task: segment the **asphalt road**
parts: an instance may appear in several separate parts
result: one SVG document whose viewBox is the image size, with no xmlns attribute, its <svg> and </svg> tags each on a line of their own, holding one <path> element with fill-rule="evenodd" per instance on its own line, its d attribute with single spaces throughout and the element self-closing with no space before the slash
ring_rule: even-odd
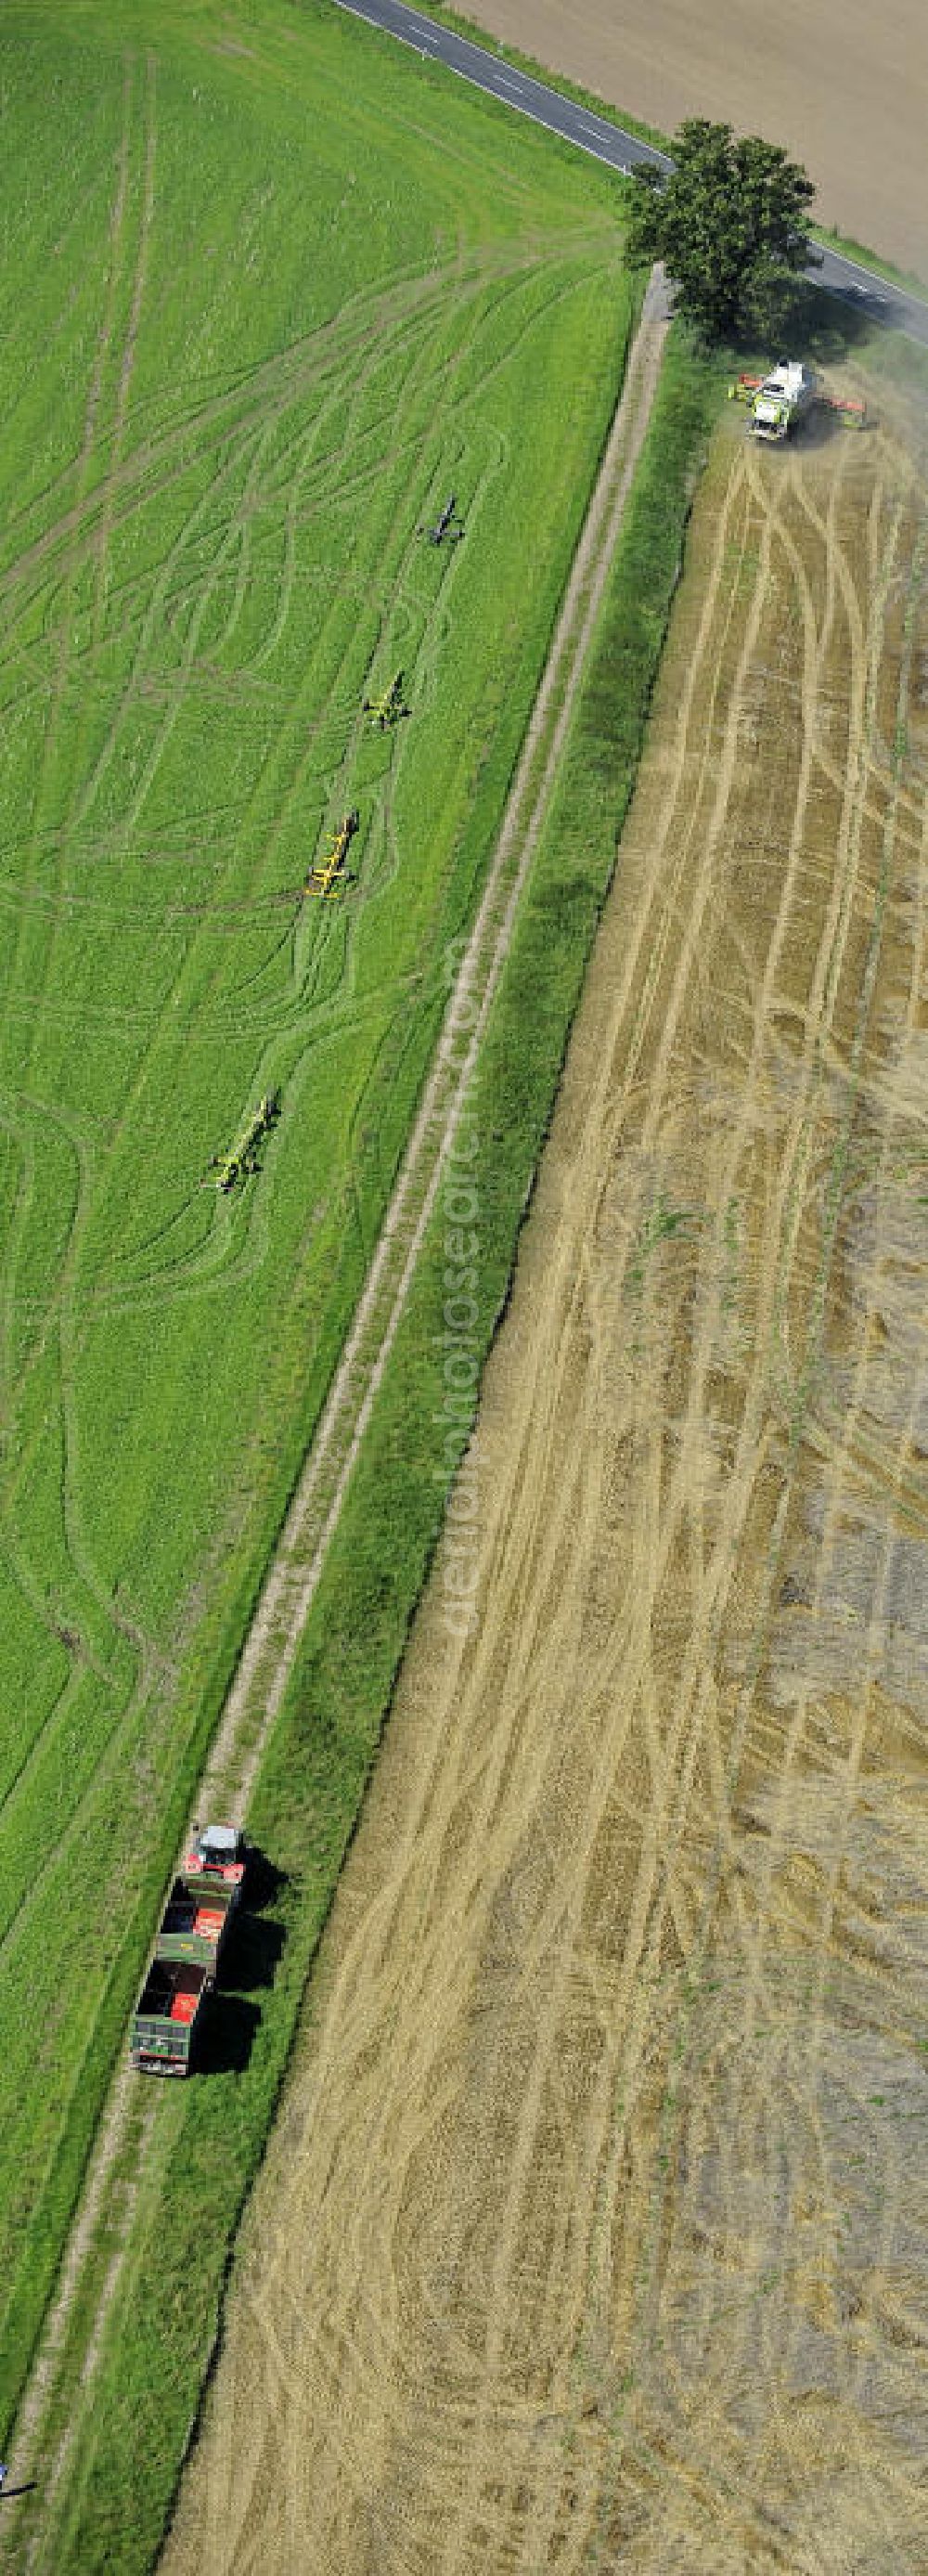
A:
<svg viewBox="0 0 928 2576">
<path fill-rule="evenodd" d="M 648 163 L 670 170 L 670 159 L 617 126 L 591 112 L 477 44 L 454 33 L 399 0 L 338 0 L 338 5 L 402 41 L 424 57 L 434 59 L 488 93 L 627 177 L 635 166 Z M 829 290 L 851 302 L 871 320 L 883 322 L 928 346 L 928 305 L 859 264 L 825 249 L 816 275 Z"/>
</svg>

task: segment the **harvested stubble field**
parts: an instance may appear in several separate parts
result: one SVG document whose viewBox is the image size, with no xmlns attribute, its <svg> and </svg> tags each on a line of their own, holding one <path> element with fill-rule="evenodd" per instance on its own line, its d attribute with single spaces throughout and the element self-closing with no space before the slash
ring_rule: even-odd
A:
<svg viewBox="0 0 928 2576">
<path fill-rule="evenodd" d="M 928 1428 L 924 1276 L 928 1236 L 928 494 L 902 415 L 868 435 L 762 454 L 724 430 L 700 494 L 642 770 L 502 1331 L 489 1367 L 470 1476 L 480 1496 L 478 1616 L 466 1643 L 448 1639 L 442 1557 L 423 1603 L 359 1835 L 342 1881 L 284 2108 L 248 2225 L 226 2340 L 164 2562 L 164 2576 L 325 2567 L 328 2576 L 538 2576 L 539 2569 L 868 2576 L 924 2566 L 924 2348 L 928 2317 L 925 1725 L 928 1714 Z"/>
<path fill-rule="evenodd" d="M 445 950 L 471 919 L 620 374 L 631 303 L 608 181 L 324 7 L 302 17 L 250 0 L 234 34 L 212 0 L 49 3 L 3 10 L 0 56 L 8 208 L 7 392 L 0 432 L 0 902 L 4 923 L 0 1054 L 0 1673 L 0 2013 L 4 2029 L 4 2114 L 0 2144 L 0 2425 L 9 2422 L 53 2278 L 95 2121 L 225 1681 L 366 1268 L 446 997 Z M 212 1165 L 268 1090 L 280 1090 L 281 1114 L 245 1189 L 218 1196 Z M 355 800 L 361 813 L 352 889 L 341 903 L 303 899 L 308 868 Z M 361 711 L 402 662 L 411 717 L 381 736 Z M 454 482 L 468 522 L 465 542 L 438 552 L 418 536 Z"/>
</svg>

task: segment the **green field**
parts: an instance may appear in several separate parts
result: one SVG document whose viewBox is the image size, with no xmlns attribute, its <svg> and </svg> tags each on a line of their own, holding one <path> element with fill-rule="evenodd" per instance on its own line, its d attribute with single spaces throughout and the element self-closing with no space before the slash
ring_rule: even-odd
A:
<svg viewBox="0 0 928 2576">
<path fill-rule="evenodd" d="M 39 0 L 0 19 L 6 395 L 0 426 L 0 821 L 2 1428 L 0 1963 L 5 2105 L 0 2146 L 0 2423 L 8 2424 L 25 2375 L 163 1884 L 254 1593 L 344 1336 L 439 1020 L 446 946 L 472 916 L 621 369 L 631 307 L 608 177 L 325 5 L 189 0 Z M 208 1168 L 270 1088 L 282 1105 L 255 1179 L 222 1197 Z M 325 907 L 301 894 L 308 868 L 355 803 L 357 886 Z M 401 663 L 412 715 L 381 737 L 360 709 Z M 466 516 L 465 541 L 438 552 L 416 534 L 454 486 Z"/>
</svg>

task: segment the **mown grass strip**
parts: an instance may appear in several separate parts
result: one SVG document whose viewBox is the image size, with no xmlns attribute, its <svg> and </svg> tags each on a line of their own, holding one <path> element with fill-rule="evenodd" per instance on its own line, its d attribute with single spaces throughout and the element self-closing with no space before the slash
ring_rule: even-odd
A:
<svg viewBox="0 0 928 2576">
<path fill-rule="evenodd" d="M 146 2164 L 119 2291 L 102 2338 L 99 2367 L 83 2398 L 79 2392 L 89 2312 L 76 2313 L 46 2432 L 73 2424 L 72 2470 L 42 2528 L 33 2567 L 63 2576 L 137 2576 L 152 2565 L 195 2418 L 242 2205 L 262 2156 L 313 1960 L 374 1762 L 408 1628 L 440 1531 L 448 1483 L 469 1430 L 465 1418 L 450 1429 L 443 1413 L 444 1215 L 439 1205 L 257 1790 L 249 1823 L 281 1877 L 234 1963 L 238 1983 L 215 2014 L 211 2077 L 158 2095 L 155 2147 Z M 551 810 L 480 1059 L 474 1092 L 480 1244 L 476 1347 L 485 1355 L 509 1289 L 516 1243 L 551 1113 L 563 1057 L 633 783 L 655 674 L 680 563 L 685 523 L 710 424 L 723 395 L 722 376 L 674 334 Z"/>
</svg>

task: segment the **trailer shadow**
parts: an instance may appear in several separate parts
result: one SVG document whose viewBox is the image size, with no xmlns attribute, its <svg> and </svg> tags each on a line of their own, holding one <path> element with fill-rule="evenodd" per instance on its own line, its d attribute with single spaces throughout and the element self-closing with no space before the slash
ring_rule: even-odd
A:
<svg viewBox="0 0 928 2576">
<path fill-rule="evenodd" d="M 251 1915 L 262 1915 L 289 1884 L 288 1874 L 280 1869 L 265 1853 L 253 1846 L 249 1853 L 244 1895 L 244 1909 Z"/>
<path fill-rule="evenodd" d="M 287 1876 L 264 1853 L 251 1849 L 242 1908 L 233 1918 L 197 2057 L 196 2073 L 206 2075 L 224 2072 L 243 2073 L 249 2062 L 260 2020 L 260 2008 L 248 1998 L 272 1986 L 286 1940 L 285 1926 L 268 1912 L 287 1885 Z"/>
<path fill-rule="evenodd" d="M 245 1881 L 245 1900 L 232 1917 L 219 1964 L 219 1975 L 196 2047 L 192 2076 L 244 2075 L 260 2024 L 260 2009 L 249 1997 L 272 1988 L 286 1940 L 286 1929 L 269 1911 L 286 1887 L 286 1870 L 279 1870 L 264 1852 L 249 1851 Z"/>
<path fill-rule="evenodd" d="M 240 1995 L 218 1989 L 212 1998 L 192 2073 L 196 2077 L 207 2077 L 223 2073 L 243 2074 L 249 2063 L 260 2020 L 258 2007 Z"/>
<path fill-rule="evenodd" d="M 277 1903 L 288 1882 L 287 1876 L 260 1850 L 251 1849 L 242 1907 L 234 1918 L 220 1968 L 219 1988 L 244 1994 L 271 1987 L 286 1938 L 284 1927 L 268 1910 Z"/>
<path fill-rule="evenodd" d="M 221 1965 L 218 1992 L 233 1990 L 238 1993 L 246 1994 L 271 1987 L 285 1942 L 285 1929 L 279 1922 L 247 1911 L 242 1913 L 235 1922 Z"/>
</svg>

